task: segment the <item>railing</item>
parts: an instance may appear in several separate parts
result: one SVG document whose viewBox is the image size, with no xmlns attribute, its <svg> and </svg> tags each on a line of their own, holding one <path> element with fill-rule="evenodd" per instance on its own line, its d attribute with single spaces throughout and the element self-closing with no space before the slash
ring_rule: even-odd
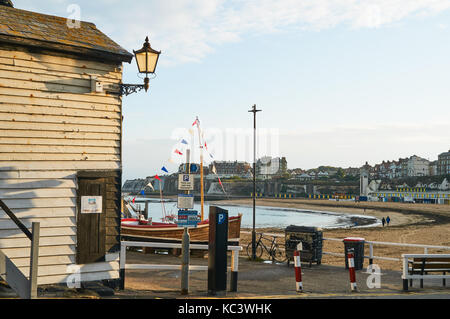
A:
<svg viewBox="0 0 450 319">
<path fill-rule="evenodd" d="M 125 274 L 125 270 L 137 269 L 150 270 L 182 270 L 182 265 L 152 264 L 126 264 L 126 247 L 139 247 L 162 248 L 182 248 L 182 244 L 180 243 L 145 242 L 127 241 L 121 241 L 120 261 L 121 281 L 121 289 L 124 289 Z M 231 291 L 235 291 L 237 290 L 237 277 L 239 261 L 239 251 L 243 250 L 241 246 L 228 246 L 227 250 L 232 252 L 231 267 L 232 277 L 236 279 L 236 280 L 232 280 L 232 284 Z M 209 266 L 198 265 L 189 265 L 189 270 L 194 271 L 207 271 Z M 208 245 L 196 244 L 190 244 L 188 249 L 208 250 Z"/>
<path fill-rule="evenodd" d="M 374 254 L 374 245 L 396 246 L 400 247 L 415 248 L 420 248 L 424 249 L 424 254 L 428 254 L 428 249 L 433 249 L 450 250 L 450 246 L 443 246 L 433 245 L 419 244 L 397 243 L 387 242 L 365 241 L 365 244 L 369 245 L 369 255 L 363 257 L 369 259 L 369 264 L 372 264 L 374 259 L 390 261 L 400 261 L 403 259 L 401 258 L 388 257 L 376 256 Z M 340 257 L 345 257 L 345 254 L 343 253 L 328 252 L 322 251 L 322 255 L 328 255 Z M 275 237 L 280 237 L 280 238 L 285 236 L 284 234 L 270 233 L 264 233 L 264 235 L 269 235 Z M 325 238 L 324 236 L 323 240 L 342 242 L 343 244 L 343 239 L 331 238 Z M 250 234 L 250 232 L 242 231 L 240 232 Z"/>
<path fill-rule="evenodd" d="M 37 287 L 38 267 L 39 247 L 40 223 L 36 222 L 32 222 L 32 231 L 30 232 L 26 226 L 22 223 L 2 200 L 0 200 L 0 207 L 11 219 L 18 227 L 31 241 L 30 266 L 29 278 L 27 279 L 23 274 L 7 256 L 0 251 L 0 275 L 16 292 L 20 298 L 29 299 L 37 298 Z"/>
<path fill-rule="evenodd" d="M 428 254 L 428 249 L 435 249 L 450 250 L 450 246 L 441 246 L 433 245 L 417 244 L 397 243 L 387 242 L 365 241 L 365 244 L 369 245 L 369 256 L 365 256 L 363 257 L 369 259 L 369 264 L 372 264 L 374 259 L 392 261 L 401 261 L 401 258 L 388 257 L 374 256 L 374 248 L 373 250 L 374 245 L 395 246 L 399 247 L 416 248 L 420 248 L 424 249 L 424 254 Z M 322 254 L 336 256 L 341 257 L 345 257 L 345 253 L 322 252 Z M 325 240 L 343 242 L 343 239 L 329 238 L 322 238 Z"/>
</svg>

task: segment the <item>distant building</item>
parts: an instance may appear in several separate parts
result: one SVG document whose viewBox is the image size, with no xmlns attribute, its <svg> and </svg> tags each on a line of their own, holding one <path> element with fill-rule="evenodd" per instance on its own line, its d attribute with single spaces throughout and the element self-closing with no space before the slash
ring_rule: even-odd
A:
<svg viewBox="0 0 450 319">
<path fill-rule="evenodd" d="M 366 164 L 361 168 L 360 173 L 360 196 L 368 196 L 369 191 L 368 187 L 369 183 L 369 178 L 370 166 L 367 161 Z"/>
<path fill-rule="evenodd" d="M 399 167 L 400 171 L 399 173 L 399 177 L 407 177 L 408 175 L 408 158 L 403 158 L 405 159 L 399 159 Z"/>
<path fill-rule="evenodd" d="M 449 175 L 450 173 L 450 150 L 447 152 L 443 153 L 438 156 L 437 171 L 438 175 Z"/>
<path fill-rule="evenodd" d="M 408 160 L 407 165 L 407 169 L 408 171 L 407 176 L 411 177 L 414 176 L 429 176 L 429 168 L 430 162 L 427 160 L 423 158 L 413 155 Z"/>
<path fill-rule="evenodd" d="M 437 161 L 430 162 L 429 169 L 429 175 L 431 176 L 435 176 L 439 175 L 438 172 L 438 161 L 436 160 Z"/>
<path fill-rule="evenodd" d="M 269 179 L 275 176 L 281 176 L 287 173 L 287 162 L 285 157 L 279 158 L 281 157 L 274 158 L 267 156 L 257 160 L 256 167 L 256 173 L 257 177 L 264 179 Z"/>
<path fill-rule="evenodd" d="M 213 170 L 213 166 L 215 167 L 217 175 L 226 177 L 239 176 L 241 177 L 248 176 L 251 171 L 251 166 L 249 163 L 242 161 L 215 161 L 209 165 L 209 171 L 212 172 Z"/>
<path fill-rule="evenodd" d="M 295 175 L 295 179 L 302 181 L 308 181 L 313 179 L 315 177 L 313 176 L 308 175 L 310 174 L 304 173 L 303 174 L 299 174 Z"/>
<path fill-rule="evenodd" d="M 346 176 L 352 176 L 354 177 L 359 176 L 360 172 L 360 169 L 358 168 L 354 168 L 350 167 L 345 169 L 344 168 L 344 172 Z"/>
</svg>

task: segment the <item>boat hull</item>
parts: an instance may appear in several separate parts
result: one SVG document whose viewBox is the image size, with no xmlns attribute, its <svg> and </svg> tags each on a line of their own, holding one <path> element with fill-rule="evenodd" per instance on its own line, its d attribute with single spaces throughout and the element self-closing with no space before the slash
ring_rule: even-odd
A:
<svg viewBox="0 0 450 319">
<path fill-rule="evenodd" d="M 136 225 L 130 224 L 134 221 L 138 221 L 135 219 L 123 219 L 121 226 L 121 236 L 123 240 L 140 241 L 145 241 L 166 242 L 177 243 L 181 242 L 184 229 L 183 227 L 179 227 L 175 224 L 154 223 L 151 225 Z M 204 221 L 194 228 L 189 228 L 190 241 L 193 243 L 208 243 L 209 239 L 209 221 Z M 241 215 L 234 217 L 230 217 L 228 221 L 228 240 L 230 244 L 239 244 L 240 237 Z"/>
</svg>

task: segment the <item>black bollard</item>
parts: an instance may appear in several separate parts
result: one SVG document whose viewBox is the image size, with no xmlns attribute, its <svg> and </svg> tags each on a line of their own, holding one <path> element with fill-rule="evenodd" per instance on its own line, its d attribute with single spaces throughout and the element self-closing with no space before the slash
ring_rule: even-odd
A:
<svg viewBox="0 0 450 319">
<path fill-rule="evenodd" d="M 208 295 L 226 295 L 227 277 L 227 257 L 228 235 L 228 211 L 211 205 L 209 213 L 209 240 L 208 263 Z"/>
</svg>

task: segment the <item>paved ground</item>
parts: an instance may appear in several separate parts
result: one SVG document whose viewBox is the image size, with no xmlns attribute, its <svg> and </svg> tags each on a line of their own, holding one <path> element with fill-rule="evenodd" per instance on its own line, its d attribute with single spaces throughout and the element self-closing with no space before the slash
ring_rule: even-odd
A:
<svg viewBox="0 0 450 319">
<path fill-rule="evenodd" d="M 295 289 L 294 265 L 276 264 L 261 261 L 257 262 L 249 261 L 247 257 L 241 256 L 239 260 L 238 292 L 227 292 L 223 298 L 240 299 L 346 299 L 350 298 L 361 299 L 371 298 L 382 299 L 450 299 L 450 285 L 442 287 L 442 280 L 426 280 L 422 290 L 419 286 L 419 281 L 415 282 L 408 292 L 403 292 L 402 287 L 401 273 L 394 271 L 382 271 L 379 288 L 370 288 L 368 284 L 376 284 L 376 279 L 364 269 L 356 272 L 358 292 L 350 292 L 349 274 L 344 265 L 340 266 L 322 264 L 316 265 L 302 264 L 304 293 L 298 294 Z M 76 290 L 63 287 L 40 287 L 39 298 L 90 299 L 177 299 L 192 298 L 197 299 L 210 298 L 207 293 L 207 271 L 191 271 L 189 279 L 189 292 L 187 296 L 180 293 L 181 280 L 180 271 L 164 270 L 126 270 L 125 291 L 118 290 L 114 291 L 94 284 L 86 289 Z M 128 251 L 127 256 L 127 264 L 181 264 L 181 258 L 166 254 L 144 254 L 140 252 Z M 17 298 L 12 290 L 0 284 L 0 299 L 9 298 Z M 206 258 L 190 256 L 191 265 L 207 265 L 208 261 Z M 230 274 L 228 272 L 228 291 L 230 286 L 229 281 Z"/>
<path fill-rule="evenodd" d="M 401 273 L 393 271 L 381 272 L 379 288 L 369 288 L 367 283 L 376 283 L 376 279 L 364 270 L 356 271 L 358 292 L 354 293 L 350 292 L 349 273 L 344 266 L 317 265 L 313 264 L 310 269 L 309 264 L 302 265 L 304 293 L 299 295 L 295 290 L 295 283 L 294 268 L 292 263 L 289 268 L 286 264 L 273 264 L 269 262 L 253 262 L 244 257 L 239 258 L 238 292 L 227 292 L 226 298 L 278 298 L 282 299 L 295 298 L 422 298 L 441 298 L 450 299 L 450 286 L 443 288 L 441 280 L 427 280 L 423 289 L 419 288 L 419 281 L 415 282 L 408 292 L 402 292 L 402 286 Z M 117 292 L 113 298 L 187 298 L 179 293 L 181 282 L 180 271 L 158 270 L 126 270 L 125 290 Z M 178 264 L 182 263 L 180 257 L 154 254 L 144 254 L 137 252 L 127 252 L 127 263 Z M 190 289 L 188 298 L 207 298 L 207 271 L 191 271 L 189 279 L 189 285 Z M 198 257 L 191 257 L 191 264 L 200 265 L 207 265 L 207 259 Z"/>
</svg>

